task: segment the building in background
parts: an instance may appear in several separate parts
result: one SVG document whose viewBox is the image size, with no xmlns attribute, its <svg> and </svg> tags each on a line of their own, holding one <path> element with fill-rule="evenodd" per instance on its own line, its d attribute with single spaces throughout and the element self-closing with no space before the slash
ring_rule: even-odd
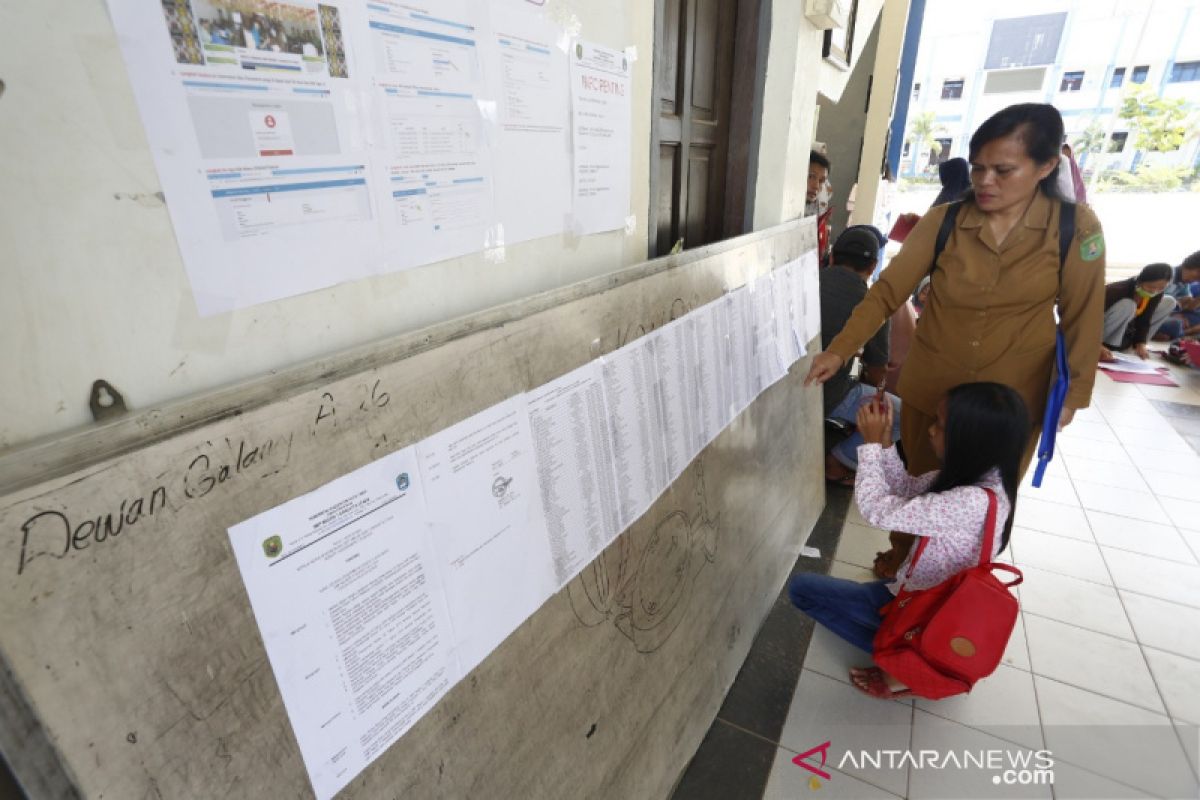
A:
<svg viewBox="0 0 1200 800">
<path fill-rule="evenodd" d="M 1014 0 L 1002 3 L 963 3 L 956 0 L 928 0 L 914 75 L 900 173 L 906 177 L 924 173 L 950 157 L 967 156 L 969 137 L 982 121 L 1003 107 L 1020 102 L 1052 102 L 1063 114 L 1068 142 L 1094 152 L 1076 153 L 1085 171 L 1135 171 L 1141 164 L 1200 170 L 1200 148 L 1195 121 L 1200 108 L 1200 0 Z M 1149 100 L 1183 98 L 1187 122 L 1177 126 L 1188 133 L 1180 147 L 1159 152 L 1138 147 L 1137 127 L 1119 115 L 1125 98 L 1143 92 Z"/>
</svg>

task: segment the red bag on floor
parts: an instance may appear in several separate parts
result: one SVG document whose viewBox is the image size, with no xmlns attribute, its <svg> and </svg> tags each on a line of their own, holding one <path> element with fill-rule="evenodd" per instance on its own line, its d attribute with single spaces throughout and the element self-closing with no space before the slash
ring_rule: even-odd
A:
<svg viewBox="0 0 1200 800">
<path fill-rule="evenodd" d="M 991 562 L 997 512 L 997 498 L 992 490 L 987 490 L 989 502 L 979 563 L 928 589 L 913 591 L 901 590 L 893 601 L 882 609 L 883 620 L 874 640 L 874 660 L 879 667 L 909 687 L 913 694 L 930 699 L 938 699 L 970 691 L 975 682 L 993 673 L 999 664 L 1015 625 L 1019 609 L 1018 602 L 1008 589 L 1023 582 L 1022 572 L 1010 565 Z M 910 576 L 928 541 L 928 537 L 921 537 L 907 572 Z M 1016 574 L 1016 579 L 1006 584 L 992 574 L 995 568 Z"/>
</svg>

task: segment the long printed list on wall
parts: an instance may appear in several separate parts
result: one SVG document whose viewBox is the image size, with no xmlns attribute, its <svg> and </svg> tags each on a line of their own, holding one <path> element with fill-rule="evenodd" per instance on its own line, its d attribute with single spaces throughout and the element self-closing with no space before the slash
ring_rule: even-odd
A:
<svg viewBox="0 0 1200 800">
<path fill-rule="evenodd" d="M 570 581 L 655 502 L 705 446 L 760 394 L 785 375 L 820 327 L 816 253 L 812 252 L 537 389 L 508 400 L 229 529 L 230 541 L 316 797 L 330 798 L 403 734 L 538 608 Z"/>
<path fill-rule="evenodd" d="M 398 270 L 569 231 L 576 236 L 624 227 L 629 210 L 631 54 L 572 39 L 531 0 L 159 0 L 108 0 L 199 312 L 210 315 Z"/>
</svg>

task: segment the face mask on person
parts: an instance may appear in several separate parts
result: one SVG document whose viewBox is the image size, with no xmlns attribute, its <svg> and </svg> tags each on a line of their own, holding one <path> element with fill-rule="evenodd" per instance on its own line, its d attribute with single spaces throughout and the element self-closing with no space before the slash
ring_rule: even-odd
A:
<svg viewBox="0 0 1200 800">
<path fill-rule="evenodd" d="M 1136 292 L 1139 297 L 1146 299 L 1150 299 L 1162 293 L 1160 291 L 1151 292 L 1144 289 L 1140 286 L 1136 287 Z"/>
</svg>

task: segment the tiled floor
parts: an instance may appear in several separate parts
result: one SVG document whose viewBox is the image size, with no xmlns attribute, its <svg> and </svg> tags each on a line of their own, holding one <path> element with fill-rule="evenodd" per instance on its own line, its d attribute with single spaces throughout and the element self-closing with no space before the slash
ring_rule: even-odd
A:
<svg viewBox="0 0 1200 800">
<path fill-rule="evenodd" d="M 735 688 L 676 792 L 676 798 L 942 798 L 1021 797 L 1054 798 L 1199 797 L 1200 744 L 1200 374 L 1190 372 L 1179 389 L 1118 384 L 1099 374 L 1093 407 L 1081 412 L 1061 437 L 1059 451 L 1042 487 L 1022 486 L 1010 549 L 1002 556 L 1022 568 L 1021 615 L 1000 669 L 965 696 L 938 701 L 870 699 L 848 684 L 847 668 L 869 664 L 869 657 L 821 628 L 803 630 L 809 641 L 787 713 L 767 729 L 736 720 Z M 1033 758 L 1044 748 L 1054 760 L 1051 786 L 1040 775 L 1032 785 L 1002 783 L 996 770 L 876 766 L 844 759 L 849 752 L 1001 751 L 1005 758 Z M 886 548 L 886 534 L 870 527 L 850 502 L 828 573 L 867 581 L 874 552 Z M 797 755 L 831 741 L 824 779 L 792 762 Z M 752 762 L 769 777 L 748 779 L 729 771 Z M 785 597 L 765 626 L 791 623 Z M 809 542 L 828 548 L 829 530 Z M 798 570 L 821 569 L 802 558 Z M 826 508 L 825 527 L 838 527 Z M 819 754 L 805 760 L 821 769 Z"/>
</svg>

